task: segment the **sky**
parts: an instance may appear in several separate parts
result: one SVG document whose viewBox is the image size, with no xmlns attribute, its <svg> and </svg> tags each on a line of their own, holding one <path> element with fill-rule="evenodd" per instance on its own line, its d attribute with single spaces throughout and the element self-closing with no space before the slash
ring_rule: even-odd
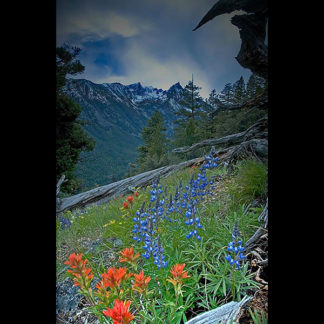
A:
<svg viewBox="0 0 324 324">
<path fill-rule="evenodd" d="M 85 67 L 85 71 L 76 77 L 90 80 L 95 83 L 102 83 L 119 82 L 126 85 L 139 82 L 144 86 L 151 86 L 165 90 L 179 81 L 183 88 L 194 75 L 194 83 L 201 87 L 200 93 L 202 97 L 207 98 L 212 90 L 221 91 L 228 82 L 235 83 L 242 75 L 246 83 L 251 74 L 250 70 L 241 67 L 235 58 L 239 51 L 241 44 L 238 28 L 230 23 L 231 17 L 239 12 L 219 16 L 210 21 L 196 31 L 192 31 L 207 12 L 217 0 L 80 0 L 56 0 L 56 45 L 61 47 L 64 43 L 81 48 L 79 60 Z"/>
</svg>

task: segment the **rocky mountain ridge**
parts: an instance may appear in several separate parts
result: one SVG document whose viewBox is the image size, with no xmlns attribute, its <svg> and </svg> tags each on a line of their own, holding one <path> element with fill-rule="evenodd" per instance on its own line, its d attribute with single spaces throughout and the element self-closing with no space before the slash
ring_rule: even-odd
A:
<svg viewBox="0 0 324 324">
<path fill-rule="evenodd" d="M 174 84 L 167 90 L 158 89 L 151 86 L 143 86 L 140 82 L 128 85 L 124 85 L 120 83 L 109 83 L 97 84 L 85 79 L 68 79 L 63 91 L 67 96 L 71 98 L 83 108 L 80 118 L 87 124 L 83 127 L 96 142 L 94 151 L 82 154 L 81 161 L 77 166 L 75 173 L 79 178 L 84 179 L 84 189 L 92 187 L 96 184 L 103 185 L 120 179 L 127 171 L 129 162 L 134 162 L 137 156 L 136 148 L 141 144 L 141 133 L 147 121 L 156 110 L 160 111 L 164 118 L 168 136 L 171 136 L 174 125 L 175 116 L 174 112 L 180 108 L 179 102 L 182 98 L 181 93 L 183 89 L 179 82 Z"/>
</svg>

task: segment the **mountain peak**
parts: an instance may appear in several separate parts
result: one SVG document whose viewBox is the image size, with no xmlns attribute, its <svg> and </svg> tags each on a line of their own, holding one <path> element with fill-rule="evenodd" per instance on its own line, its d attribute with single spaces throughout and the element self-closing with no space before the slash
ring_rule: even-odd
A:
<svg viewBox="0 0 324 324">
<path fill-rule="evenodd" d="M 169 89 L 168 91 L 177 90 L 182 90 L 183 89 L 181 85 L 180 86 L 180 82 L 176 82 L 178 83 L 173 84 Z"/>
<path fill-rule="evenodd" d="M 136 82 L 138 83 L 134 83 L 127 86 L 127 87 L 132 88 L 140 89 L 143 88 L 140 82 Z"/>
</svg>

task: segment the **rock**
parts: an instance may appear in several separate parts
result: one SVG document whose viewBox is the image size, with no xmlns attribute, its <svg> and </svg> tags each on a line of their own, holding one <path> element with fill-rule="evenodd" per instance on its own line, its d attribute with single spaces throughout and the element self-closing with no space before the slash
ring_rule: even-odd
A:
<svg viewBox="0 0 324 324">
<path fill-rule="evenodd" d="M 79 287 L 75 286 L 73 286 L 73 282 L 69 277 L 62 282 L 57 282 L 56 285 L 56 313 L 76 312 L 77 308 L 80 303 L 82 299 L 82 296 L 77 294 Z"/>
</svg>

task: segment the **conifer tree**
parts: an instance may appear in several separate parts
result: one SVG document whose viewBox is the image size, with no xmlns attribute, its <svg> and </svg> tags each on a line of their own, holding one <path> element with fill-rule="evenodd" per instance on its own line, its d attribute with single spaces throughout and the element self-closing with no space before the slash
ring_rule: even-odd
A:
<svg viewBox="0 0 324 324">
<path fill-rule="evenodd" d="M 70 193 L 79 187 L 79 181 L 74 177 L 73 172 L 78 161 L 81 151 L 89 151 L 94 148 L 95 143 L 81 127 L 82 123 L 78 118 L 83 109 L 71 99 L 64 94 L 62 90 L 66 82 L 66 76 L 80 73 L 84 71 L 84 67 L 76 57 L 80 54 L 80 49 L 75 47 L 64 46 L 56 48 L 56 178 L 57 182 L 63 173 L 68 181 L 62 184 L 61 190 Z"/>
<path fill-rule="evenodd" d="M 142 138 L 144 145 L 138 147 L 139 155 L 138 161 L 140 170 L 143 171 L 153 168 L 158 167 L 164 161 L 162 161 L 167 149 L 168 140 L 167 140 L 165 132 L 166 132 L 166 128 L 164 125 L 164 120 L 163 116 L 160 112 L 156 110 L 153 114 L 151 118 L 147 122 L 147 126 L 143 128 L 142 134 Z"/>
<path fill-rule="evenodd" d="M 222 105 L 226 106 L 230 105 L 234 103 L 234 94 L 233 87 L 231 83 L 226 83 L 223 89 L 220 93 L 218 97 Z"/>
<path fill-rule="evenodd" d="M 177 126 L 175 130 L 175 142 L 179 145 L 190 145 L 194 143 L 196 139 L 196 129 L 199 117 L 201 116 L 203 99 L 201 97 L 199 93 L 200 87 L 194 84 L 192 76 L 192 79 L 185 87 L 182 92 L 182 99 L 180 102 L 181 108 L 174 113 L 179 117 L 175 122 Z"/>
<path fill-rule="evenodd" d="M 239 104 L 243 102 L 246 98 L 246 94 L 245 83 L 242 75 L 239 80 L 234 83 L 233 88 L 233 101 L 235 104 Z"/>
<path fill-rule="evenodd" d="M 198 133 L 199 140 L 210 138 L 213 136 L 215 126 L 214 123 L 214 112 L 221 107 L 221 104 L 218 98 L 218 94 L 217 94 L 215 89 L 213 89 L 210 94 L 208 99 L 205 100 L 203 105 L 202 106 L 202 112 L 201 117 L 199 122 Z"/>
<path fill-rule="evenodd" d="M 248 98 L 252 98 L 256 95 L 262 92 L 266 85 L 265 82 L 265 80 L 259 76 L 255 75 L 257 74 L 252 74 L 249 79 L 246 86 L 246 94 Z"/>
</svg>

